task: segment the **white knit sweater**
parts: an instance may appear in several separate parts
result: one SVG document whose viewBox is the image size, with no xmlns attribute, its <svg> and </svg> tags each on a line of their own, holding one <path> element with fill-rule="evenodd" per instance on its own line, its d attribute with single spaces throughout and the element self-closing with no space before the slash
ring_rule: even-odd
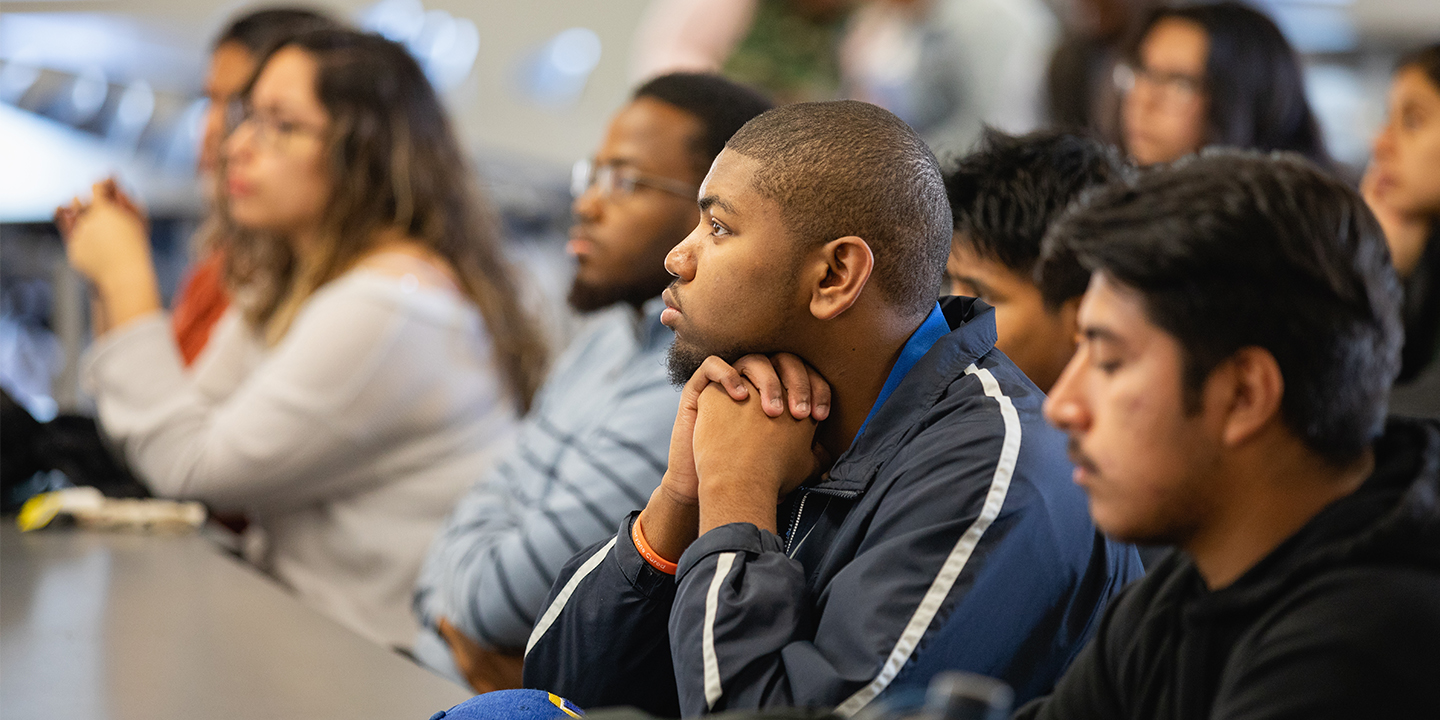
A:
<svg viewBox="0 0 1440 720">
<path fill-rule="evenodd" d="M 386 645 L 408 647 L 418 630 L 409 610 L 410 595 L 428 543 L 454 503 L 512 439 L 518 412 L 494 361 L 479 309 L 450 290 L 421 286 L 414 278 L 358 269 L 322 287 L 305 306 L 280 344 L 268 349 L 232 307 L 191 373 L 184 371 L 166 319 L 159 314 L 138 320 L 100 338 L 85 359 L 83 372 L 105 432 L 122 446 L 130 465 L 157 495 L 200 500 L 218 510 L 243 510 L 265 534 L 266 550 L 254 560 L 311 604 L 359 633 Z"/>
</svg>

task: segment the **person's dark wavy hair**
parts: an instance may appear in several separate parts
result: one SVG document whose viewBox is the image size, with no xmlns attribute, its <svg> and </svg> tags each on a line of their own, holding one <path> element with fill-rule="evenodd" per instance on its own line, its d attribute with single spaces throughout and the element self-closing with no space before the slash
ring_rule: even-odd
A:
<svg viewBox="0 0 1440 720">
<path fill-rule="evenodd" d="M 1089 137 L 1072 132 L 1048 130 L 1015 137 L 988 127 L 977 149 L 954 163 L 943 175 L 957 242 L 967 244 L 980 257 L 995 260 L 1021 276 L 1031 277 L 1040 256 L 1042 240 L 1054 219 L 1086 190 L 1123 176 L 1130 168 L 1113 148 Z M 1048 284 L 1039 287 L 1045 303 L 1051 310 L 1084 293 L 1089 274 L 1074 263 L 1054 263 L 1045 275 Z"/>
<path fill-rule="evenodd" d="M 1044 254 L 1071 253 L 1085 267 L 1139 293 L 1148 319 L 1176 339 L 1183 352 L 1185 400 L 1191 412 L 1200 409 L 1202 386 L 1215 368 L 1243 347 L 1261 347 L 1274 357 L 1285 381 L 1281 412 L 1284 423 L 1314 452 L 1339 466 L 1358 458 L 1382 431 L 1389 391 L 1399 369 L 1402 338 L 1399 313 L 1402 292 L 1381 229 L 1358 192 L 1299 155 L 1217 149 L 1141 175 L 1136 181 L 1114 183 L 1086 197 L 1055 224 L 1045 242 Z"/>
<path fill-rule="evenodd" d="M 310 31 L 343 27 L 340 23 L 318 10 L 296 6 L 275 6 L 248 12 L 233 19 L 212 42 L 212 50 L 228 43 L 235 43 L 243 47 L 252 55 L 258 57 L 263 55 L 275 46 L 297 35 Z"/>
<path fill-rule="evenodd" d="M 1297 54 L 1276 24 L 1264 13 L 1240 2 L 1222 2 L 1158 8 L 1151 12 L 1126 47 L 1125 57 L 1134 64 L 1139 62 L 1139 48 L 1152 28 L 1164 19 L 1184 20 L 1202 27 L 1208 38 L 1205 86 L 1208 97 L 1207 144 L 1257 150 L 1282 150 L 1296 152 L 1329 169 L 1333 162 L 1324 144 L 1322 131 L 1306 97 L 1303 73 Z"/>
<path fill-rule="evenodd" d="M 503 254 L 497 216 L 481 194 L 436 93 L 416 61 L 401 45 L 374 34 L 336 28 L 301 34 L 270 50 L 241 96 L 247 98 L 267 62 L 279 52 L 294 47 L 309 55 L 317 64 L 315 94 L 332 119 L 327 134 L 329 175 L 335 181 L 321 221 L 325 244 L 317 259 L 302 268 L 284 242 L 271 238 L 247 291 L 254 297 L 246 316 L 273 344 L 283 335 L 304 303 L 317 289 L 349 270 L 374 248 L 382 231 L 397 229 L 448 261 L 464 293 L 478 306 L 493 348 L 495 360 L 522 411 L 527 410 L 546 369 L 548 350 L 531 315 L 521 306 L 518 283 Z"/>
</svg>

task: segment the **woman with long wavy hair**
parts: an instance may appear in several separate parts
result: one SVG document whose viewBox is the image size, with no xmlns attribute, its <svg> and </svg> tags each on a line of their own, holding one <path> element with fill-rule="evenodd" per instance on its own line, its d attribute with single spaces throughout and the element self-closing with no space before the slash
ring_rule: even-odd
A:
<svg viewBox="0 0 1440 720">
<path fill-rule="evenodd" d="M 110 182 L 97 185 L 92 203 L 62 208 L 57 214 L 72 265 L 93 282 L 97 339 L 82 368 L 106 432 L 122 447 L 130 464 L 157 495 L 202 500 L 216 509 L 243 511 L 264 534 L 264 549 L 253 559 L 309 602 L 377 642 L 407 647 L 416 633 L 407 603 L 428 542 L 455 500 L 479 477 L 526 409 L 544 371 L 545 349 L 535 325 L 520 306 L 517 284 L 502 254 L 495 220 L 480 196 L 439 101 L 417 63 L 397 43 L 344 29 L 303 33 L 267 54 L 236 107 L 224 149 L 222 211 L 252 249 L 245 287 L 191 372 L 185 371 L 161 313 L 143 217 Z"/>
<path fill-rule="evenodd" d="M 1397 64 L 1389 93 L 1386 121 L 1374 140 L 1372 160 L 1360 188 L 1386 234 L 1395 267 L 1404 287 L 1405 301 L 1401 311 L 1406 333 L 1401 368 L 1391 399 L 1391 413 L 1440 418 L 1440 42 L 1405 54 Z"/>
<path fill-rule="evenodd" d="M 1210 146 L 1295 151 L 1325 167 L 1331 164 L 1318 121 L 1306 98 L 1303 72 L 1298 56 L 1277 25 L 1262 12 L 1244 3 L 1229 1 L 1157 7 L 1146 17 L 1113 74 L 1120 95 L 1114 124 L 1115 140 L 1140 166 L 1167 163 Z"/>
</svg>

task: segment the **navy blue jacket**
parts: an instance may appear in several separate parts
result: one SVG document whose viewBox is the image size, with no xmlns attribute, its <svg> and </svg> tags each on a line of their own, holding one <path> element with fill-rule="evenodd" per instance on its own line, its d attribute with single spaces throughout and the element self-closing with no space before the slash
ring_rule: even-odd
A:
<svg viewBox="0 0 1440 720">
<path fill-rule="evenodd" d="M 1109 598 L 1142 571 L 1133 547 L 1108 542 L 1092 525 L 1083 493 L 1072 484 L 1064 437 L 1041 417 L 1044 395 L 995 346 L 993 309 L 971 298 L 952 298 L 941 302 L 951 332 L 933 345 L 874 414 L 865 430 L 822 479 L 793 493 L 780 507 L 783 537 L 742 522 L 715 528 L 690 545 L 674 578 L 650 568 L 630 541 L 631 515 L 614 538 L 577 554 L 562 571 L 526 648 L 525 686 L 553 691 L 587 708 L 630 704 L 663 716 L 771 706 L 833 706 L 847 716 L 888 691 L 923 685 L 938 671 L 963 668 L 1010 682 L 1020 701 L 1047 692 L 1092 633 Z"/>
</svg>

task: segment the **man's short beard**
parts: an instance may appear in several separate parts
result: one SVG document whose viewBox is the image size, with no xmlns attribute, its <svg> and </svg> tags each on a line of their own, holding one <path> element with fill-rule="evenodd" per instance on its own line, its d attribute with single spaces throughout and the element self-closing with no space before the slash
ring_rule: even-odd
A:
<svg viewBox="0 0 1440 720">
<path fill-rule="evenodd" d="M 683 387 L 695 374 L 707 358 L 713 355 L 732 365 L 740 358 L 749 353 L 732 349 L 727 351 L 711 352 L 684 343 L 677 337 L 670 347 L 667 357 L 667 364 L 671 383 L 678 388 Z"/>
<path fill-rule="evenodd" d="M 575 310 L 581 313 L 586 313 L 602 309 L 619 302 L 626 302 L 637 307 L 641 306 L 648 300 L 658 295 L 663 288 L 663 283 L 656 288 L 633 285 L 597 285 L 583 281 L 578 277 L 573 281 L 567 297 L 568 304 Z"/>
</svg>

